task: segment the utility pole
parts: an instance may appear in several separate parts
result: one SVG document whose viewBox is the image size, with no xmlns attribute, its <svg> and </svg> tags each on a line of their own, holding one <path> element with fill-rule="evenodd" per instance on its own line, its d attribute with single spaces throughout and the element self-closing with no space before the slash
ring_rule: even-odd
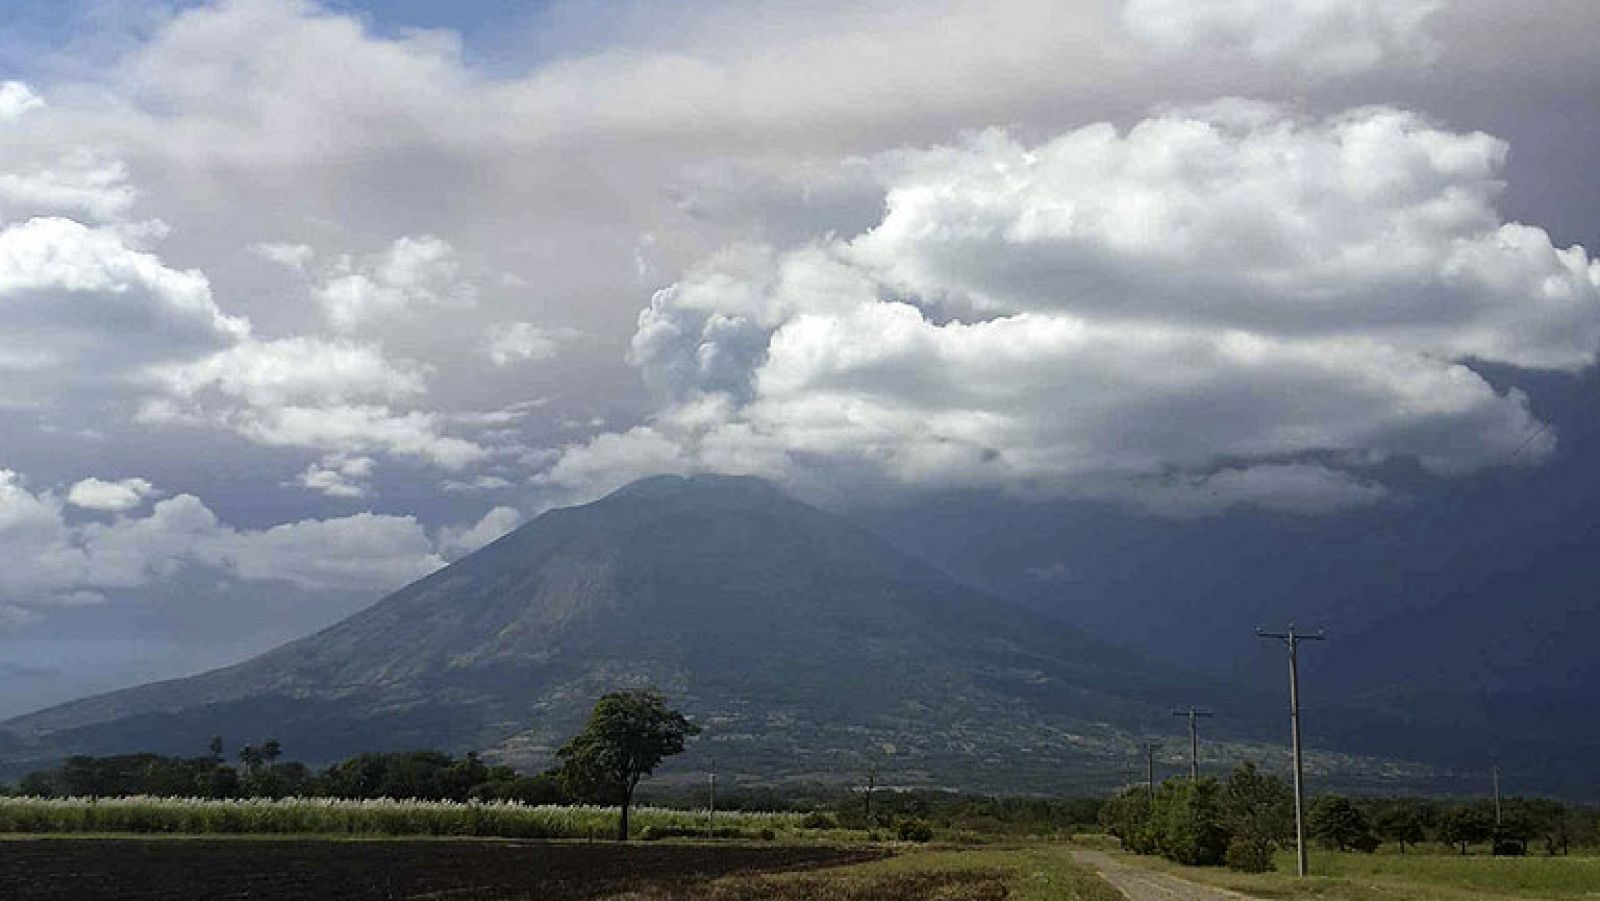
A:
<svg viewBox="0 0 1600 901">
<path fill-rule="evenodd" d="M 709 840 L 714 837 L 715 795 L 716 772 L 715 765 L 715 758 L 711 757 L 709 762 L 708 779 L 708 827 L 707 836 Z"/>
<path fill-rule="evenodd" d="M 1214 715 L 1211 711 L 1198 709 L 1192 706 L 1186 710 L 1172 711 L 1175 716 L 1188 716 L 1191 745 L 1191 782 L 1199 782 L 1197 717 L 1210 717 Z"/>
<path fill-rule="evenodd" d="M 1499 771 L 1497 762 L 1492 768 L 1493 793 L 1495 813 L 1495 821 L 1497 836 L 1502 825 L 1502 810 Z"/>
<path fill-rule="evenodd" d="M 1157 745 L 1153 742 L 1147 742 L 1145 746 L 1147 769 L 1147 797 L 1149 801 L 1153 803 L 1154 791 L 1154 756 Z"/>
<path fill-rule="evenodd" d="M 1258 628 L 1257 637 L 1277 639 L 1283 642 L 1289 650 L 1291 721 L 1292 727 L 1293 772 L 1297 854 L 1297 874 L 1303 878 L 1308 872 L 1304 810 L 1304 796 L 1297 656 L 1299 642 L 1306 640 L 1325 640 L 1325 633 L 1319 632 L 1312 634 L 1298 634 L 1292 622 L 1285 633 L 1270 633 Z"/>
<path fill-rule="evenodd" d="M 873 795 L 876 789 L 876 784 L 878 777 L 878 765 L 872 761 L 866 774 L 865 787 L 862 793 L 864 799 L 865 815 L 868 830 L 874 829 L 872 806 Z"/>
</svg>

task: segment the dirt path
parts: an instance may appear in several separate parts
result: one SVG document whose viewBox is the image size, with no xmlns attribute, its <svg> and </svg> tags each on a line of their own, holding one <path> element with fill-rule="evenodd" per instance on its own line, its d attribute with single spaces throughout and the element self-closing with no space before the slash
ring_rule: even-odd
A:
<svg viewBox="0 0 1600 901">
<path fill-rule="evenodd" d="M 1106 853 L 1086 848 L 1072 848 L 1072 854 L 1079 863 L 1093 868 L 1131 901 L 1235 901 L 1249 897 L 1230 891 L 1201 885 L 1172 876 L 1121 863 Z"/>
</svg>

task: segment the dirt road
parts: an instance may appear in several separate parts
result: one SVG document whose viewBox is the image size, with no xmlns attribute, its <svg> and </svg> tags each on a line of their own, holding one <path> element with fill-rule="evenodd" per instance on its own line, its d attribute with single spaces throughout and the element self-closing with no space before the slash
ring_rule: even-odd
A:
<svg viewBox="0 0 1600 901">
<path fill-rule="evenodd" d="M 1131 901 L 1236 901 L 1249 897 L 1230 891 L 1204 886 L 1175 877 L 1122 863 L 1103 852 L 1085 848 L 1073 848 L 1072 853 L 1079 863 L 1093 868 Z"/>
</svg>

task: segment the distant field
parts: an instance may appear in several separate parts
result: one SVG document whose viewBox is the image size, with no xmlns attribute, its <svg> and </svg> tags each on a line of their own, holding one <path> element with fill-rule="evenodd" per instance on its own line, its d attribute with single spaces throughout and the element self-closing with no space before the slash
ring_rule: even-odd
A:
<svg viewBox="0 0 1600 901">
<path fill-rule="evenodd" d="M 245 834 L 427 836 L 453 836 L 537 839 L 609 838 L 617 828 L 618 811 L 614 808 L 589 806 L 529 806 L 513 803 L 468 803 L 310 798 L 225 800 L 138 797 L 102 799 L 0 798 L 0 834 L 118 833 L 216 835 Z M 633 833 L 702 831 L 708 827 L 706 813 L 638 806 L 630 813 Z M 796 813 L 717 813 L 714 828 L 756 838 L 766 829 L 776 833 L 794 830 L 802 817 Z"/>
<path fill-rule="evenodd" d="M 1121 859 L 1195 880 L 1264 898 L 1312 897 L 1358 901 L 1450 901 L 1491 898 L 1546 899 L 1600 898 L 1600 856 L 1545 857 L 1540 854 L 1521 858 L 1493 857 L 1483 853 L 1465 857 L 1436 848 L 1402 855 L 1392 851 L 1374 854 L 1315 852 L 1310 857 L 1312 875 L 1303 880 L 1295 877 L 1293 854 L 1279 854 L 1276 872 L 1258 875 L 1235 873 L 1224 869 L 1181 867 L 1159 859 L 1125 855 Z"/>
<path fill-rule="evenodd" d="M 541 901 L 978 901 L 1118 901 L 1119 896 L 1096 876 L 1075 865 L 1061 845 L 1016 845 L 976 848 L 899 848 L 761 843 L 597 843 L 454 840 L 359 840 L 152 838 L 134 839 L 57 838 L 0 840 L 0 896 L 11 901 L 197 901 L 231 897 L 294 900 L 331 898 L 362 901 L 382 899 L 537 899 Z"/>
</svg>

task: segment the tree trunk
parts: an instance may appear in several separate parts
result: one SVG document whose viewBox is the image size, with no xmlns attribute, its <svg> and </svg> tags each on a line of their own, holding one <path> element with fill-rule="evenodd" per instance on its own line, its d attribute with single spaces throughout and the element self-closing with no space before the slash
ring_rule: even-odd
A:
<svg viewBox="0 0 1600 901">
<path fill-rule="evenodd" d="M 632 791 L 628 790 L 624 794 L 622 802 L 619 824 L 618 842 L 627 842 L 629 838 L 629 815 L 631 804 Z"/>
</svg>

